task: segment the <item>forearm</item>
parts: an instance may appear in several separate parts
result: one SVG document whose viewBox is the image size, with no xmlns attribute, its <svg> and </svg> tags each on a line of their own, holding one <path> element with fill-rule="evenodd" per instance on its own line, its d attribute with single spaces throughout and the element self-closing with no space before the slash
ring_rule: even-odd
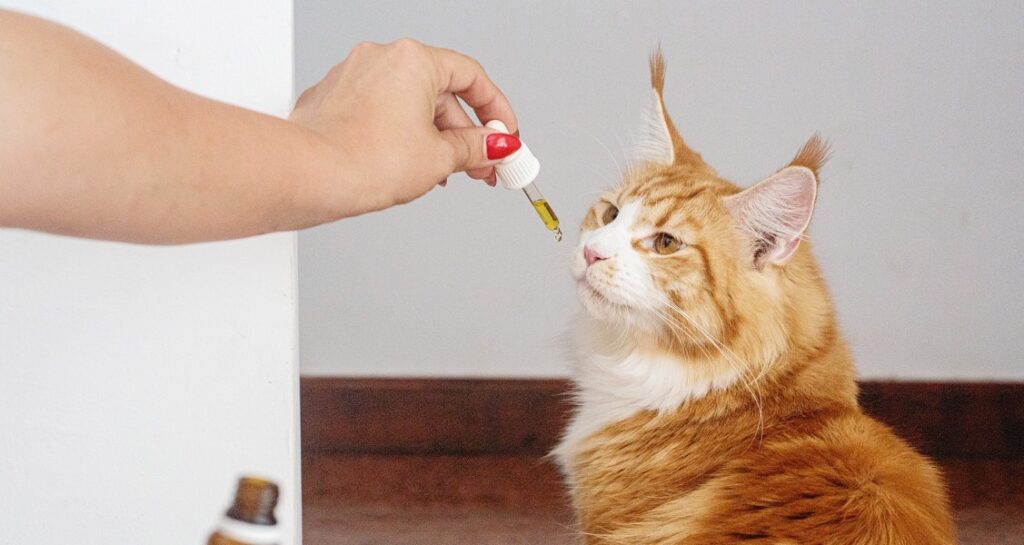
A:
<svg viewBox="0 0 1024 545">
<path fill-rule="evenodd" d="M 0 149 L 0 225 L 28 228 L 64 234 L 151 243 L 176 243 L 232 238 L 309 226 L 336 218 L 345 208 L 329 200 L 345 182 L 339 154 L 311 131 L 289 122 L 198 97 L 165 83 L 101 45 L 67 29 L 41 20 L 0 12 Z"/>
</svg>

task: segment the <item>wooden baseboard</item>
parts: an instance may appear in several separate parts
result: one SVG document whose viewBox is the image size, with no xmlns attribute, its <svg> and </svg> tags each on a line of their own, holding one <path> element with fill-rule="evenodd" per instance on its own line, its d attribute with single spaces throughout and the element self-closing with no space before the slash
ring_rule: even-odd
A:
<svg viewBox="0 0 1024 545">
<path fill-rule="evenodd" d="M 306 451 L 405 454 L 546 454 L 555 444 L 569 414 L 568 383 L 563 380 L 482 379 L 366 379 L 306 377 L 301 380 L 301 420 L 302 446 Z M 938 457 L 1024 458 L 1024 383 L 893 382 L 867 381 L 861 383 L 861 403 L 870 414 L 894 427 L 899 434 L 925 453 Z"/>
</svg>

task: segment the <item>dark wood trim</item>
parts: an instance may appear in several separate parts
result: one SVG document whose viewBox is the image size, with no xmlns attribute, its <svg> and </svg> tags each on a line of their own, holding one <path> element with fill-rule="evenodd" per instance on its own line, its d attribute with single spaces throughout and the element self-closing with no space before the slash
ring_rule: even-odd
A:
<svg viewBox="0 0 1024 545">
<path fill-rule="evenodd" d="M 865 411 L 893 427 L 897 433 L 923 452 L 936 457 L 1024 458 L 1024 383 L 926 382 L 901 382 L 867 381 L 861 383 L 860 401 Z"/>
<path fill-rule="evenodd" d="M 384 453 L 542 453 L 554 444 L 567 417 L 569 406 L 565 397 L 567 382 L 559 380 L 365 379 L 324 378 L 303 378 L 301 382 L 301 428 L 303 449 L 320 451 Z"/>
<path fill-rule="evenodd" d="M 305 377 L 301 382 L 302 446 L 307 451 L 362 453 L 421 454 L 545 454 L 555 444 L 569 414 L 568 383 L 563 380 L 482 379 L 365 379 Z M 1024 458 L 1024 383 L 940 383 L 867 381 L 861 383 L 861 402 L 869 413 L 894 427 L 899 434 L 924 452 L 934 456 Z"/>
</svg>

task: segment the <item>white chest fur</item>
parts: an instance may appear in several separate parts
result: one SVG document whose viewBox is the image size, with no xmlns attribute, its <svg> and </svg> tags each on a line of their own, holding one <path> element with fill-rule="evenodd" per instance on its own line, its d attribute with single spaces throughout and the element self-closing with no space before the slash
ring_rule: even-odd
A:
<svg viewBox="0 0 1024 545">
<path fill-rule="evenodd" d="M 668 355 L 647 354 L 629 346 L 615 346 L 608 336 L 592 328 L 586 328 L 577 338 L 577 356 L 574 363 L 573 377 L 576 387 L 575 398 L 577 409 L 560 443 L 552 453 L 564 472 L 570 474 L 571 462 L 582 440 L 601 429 L 643 411 L 669 412 L 679 407 L 689 400 L 701 398 L 711 391 L 725 388 L 735 382 L 737 375 L 731 371 L 723 373 Z"/>
</svg>

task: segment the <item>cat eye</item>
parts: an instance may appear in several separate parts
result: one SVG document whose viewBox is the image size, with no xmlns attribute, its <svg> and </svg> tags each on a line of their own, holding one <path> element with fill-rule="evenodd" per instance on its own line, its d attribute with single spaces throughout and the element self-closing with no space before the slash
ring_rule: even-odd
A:
<svg viewBox="0 0 1024 545">
<path fill-rule="evenodd" d="M 617 207 L 613 205 L 609 204 L 602 216 L 602 224 L 606 225 L 610 223 L 615 220 L 617 216 L 619 211 Z"/>
<path fill-rule="evenodd" d="M 673 253 L 677 251 L 681 248 L 682 244 L 679 240 L 668 234 L 664 233 L 655 234 L 653 241 L 653 249 L 659 254 L 664 255 Z"/>
</svg>

